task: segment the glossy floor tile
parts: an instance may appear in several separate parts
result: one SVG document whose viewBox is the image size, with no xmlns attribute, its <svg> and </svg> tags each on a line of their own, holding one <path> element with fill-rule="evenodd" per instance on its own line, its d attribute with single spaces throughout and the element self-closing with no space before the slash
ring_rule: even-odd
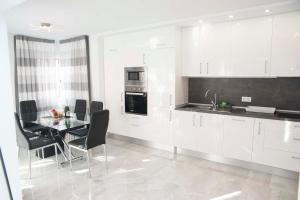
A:
<svg viewBox="0 0 300 200">
<path fill-rule="evenodd" d="M 175 160 L 172 153 L 114 139 L 108 139 L 108 168 L 105 167 L 105 161 L 102 147 L 94 149 L 92 153 L 93 158 L 91 162 L 92 178 L 88 179 L 87 168 L 87 163 L 85 159 L 79 160 L 73 162 L 73 171 L 71 171 L 68 165 L 58 168 L 53 157 L 45 160 L 33 158 L 32 173 L 32 180 L 28 179 L 28 166 L 26 157 L 23 151 L 20 155 L 20 170 L 22 181 L 23 200 L 60 200 L 64 199 L 71 200 L 92 200 L 96 199 L 115 200 L 210 200 L 240 199 L 245 200 L 266 200 L 270 199 L 297 200 L 297 180 L 289 179 L 236 167 L 212 162 L 187 156 L 178 155 Z M 62 160 L 61 156 L 58 157 Z"/>
</svg>

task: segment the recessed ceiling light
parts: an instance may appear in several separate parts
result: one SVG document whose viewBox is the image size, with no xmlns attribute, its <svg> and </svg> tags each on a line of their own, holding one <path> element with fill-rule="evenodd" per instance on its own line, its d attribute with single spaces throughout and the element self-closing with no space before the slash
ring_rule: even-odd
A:
<svg viewBox="0 0 300 200">
<path fill-rule="evenodd" d="M 233 15 L 229 15 L 228 17 L 229 19 L 233 19 L 235 17 Z"/>
<path fill-rule="evenodd" d="M 202 24 L 203 22 L 203 20 L 201 19 L 197 21 L 199 22 L 198 23 Z"/>
<path fill-rule="evenodd" d="M 268 8 L 267 10 L 266 8 L 265 13 L 270 13 L 271 12 Z"/>
</svg>

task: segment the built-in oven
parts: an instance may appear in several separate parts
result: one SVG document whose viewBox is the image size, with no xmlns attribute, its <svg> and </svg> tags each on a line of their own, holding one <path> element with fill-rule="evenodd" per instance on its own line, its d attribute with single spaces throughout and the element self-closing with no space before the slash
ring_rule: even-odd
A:
<svg viewBox="0 0 300 200">
<path fill-rule="evenodd" d="M 145 92 L 125 92 L 125 112 L 128 113 L 136 114 L 147 115 L 147 93 Z"/>
<path fill-rule="evenodd" d="M 136 114 L 147 115 L 147 77 L 146 68 L 144 67 L 126 67 L 125 70 L 125 112 L 127 113 Z"/>
</svg>

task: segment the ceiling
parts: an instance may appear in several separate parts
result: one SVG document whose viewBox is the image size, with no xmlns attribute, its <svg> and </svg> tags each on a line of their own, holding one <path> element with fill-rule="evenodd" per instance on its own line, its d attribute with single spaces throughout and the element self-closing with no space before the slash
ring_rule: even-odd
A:
<svg viewBox="0 0 300 200">
<path fill-rule="evenodd" d="M 272 4 L 289 2 L 289 0 L 198 0 L 27 0 L 21 4 L 4 12 L 4 16 L 7 21 L 9 32 L 16 34 L 23 34 L 47 38 L 59 39 L 84 34 L 95 34 L 143 26 L 150 24 L 154 24 L 207 15 L 265 5 Z M 42 22 L 51 22 L 54 26 L 53 32 L 39 31 L 33 31 L 30 25 L 37 25 Z"/>
</svg>

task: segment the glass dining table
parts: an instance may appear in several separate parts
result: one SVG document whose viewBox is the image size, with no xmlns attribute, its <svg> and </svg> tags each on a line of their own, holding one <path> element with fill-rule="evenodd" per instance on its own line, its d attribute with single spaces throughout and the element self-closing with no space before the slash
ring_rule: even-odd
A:
<svg viewBox="0 0 300 200">
<path fill-rule="evenodd" d="M 63 164 L 70 159 L 74 160 L 79 158 L 81 157 L 75 157 L 73 154 L 71 159 L 68 157 L 69 153 L 66 153 L 64 149 L 66 149 L 66 151 L 69 151 L 68 143 L 65 139 L 66 134 L 70 131 L 73 130 L 84 127 L 90 124 L 90 116 L 88 115 L 80 115 L 73 113 L 70 114 L 70 117 L 55 118 L 49 115 L 49 112 L 37 112 L 39 113 L 35 113 L 23 116 L 24 117 L 20 120 L 25 124 L 35 124 L 40 125 L 49 129 L 50 136 L 54 138 L 57 142 L 58 144 L 59 150 L 62 154 L 65 160 L 65 162 L 60 163 Z"/>
</svg>

